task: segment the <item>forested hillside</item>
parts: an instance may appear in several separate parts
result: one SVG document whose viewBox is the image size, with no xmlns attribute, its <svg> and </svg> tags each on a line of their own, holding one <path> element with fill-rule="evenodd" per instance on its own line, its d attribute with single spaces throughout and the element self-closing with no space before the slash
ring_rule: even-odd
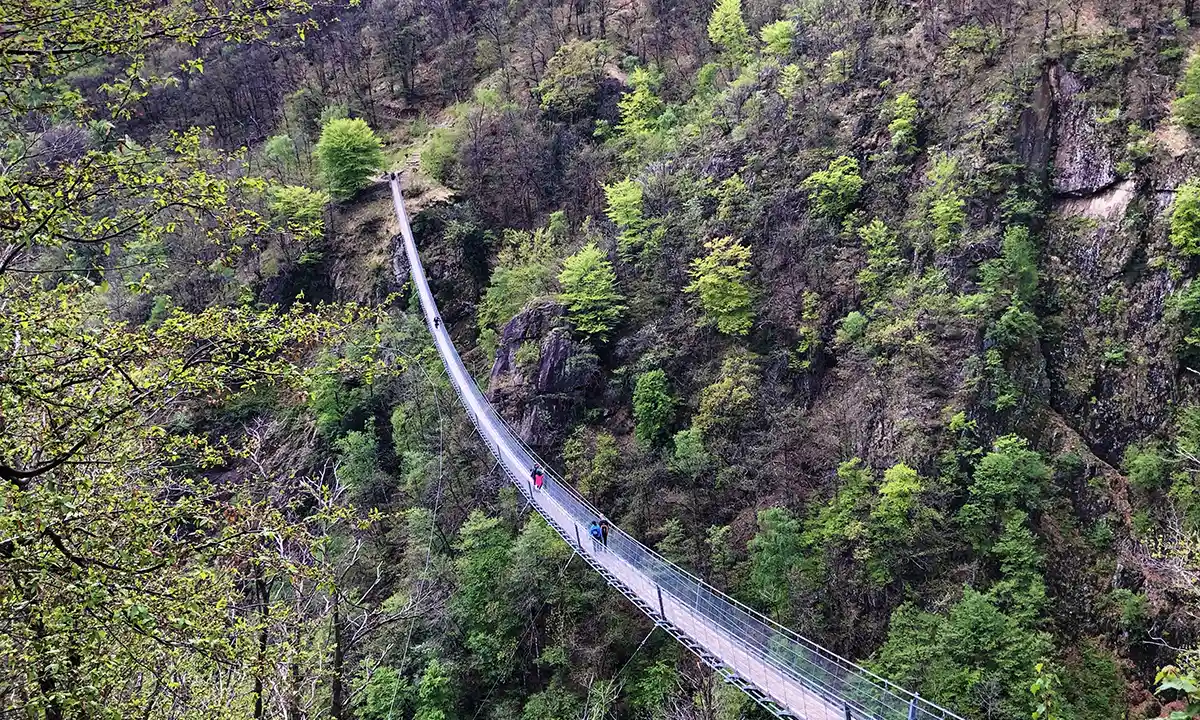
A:
<svg viewBox="0 0 1200 720">
<path fill-rule="evenodd" d="M 0 18 L 0 715 L 27 718 L 284 718 L 490 720 L 761 718 L 766 712 L 712 674 L 592 572 L 522 501 L 473 434 L 417 312 L 382 171 L 401 171 L 416 234 L 445 323 L 490 398 L 532 446 L 629 533 L 779 622 L 970 719 L 1200 718 L 1200 36 L 1192 0 L 864 1 L 848 0 L 221 0 L 5 0 Z"/>
</svg>

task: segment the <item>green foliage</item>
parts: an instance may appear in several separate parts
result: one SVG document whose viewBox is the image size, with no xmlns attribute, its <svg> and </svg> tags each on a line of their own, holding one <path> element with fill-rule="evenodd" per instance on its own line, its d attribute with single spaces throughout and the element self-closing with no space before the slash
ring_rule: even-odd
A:
<svg viewBox="0 0 1200 720">
<path fill-rule="evenodd" d="M 703 323 L 715 325 L 720 332 L 731 335 L 747 335 L 753 323 L 752 295 L 747 279 L 750 263 L 751 249 L 732 237 L 727 236 L 706 242 L 707 255 L 692 261 L 690 273 L 692 282 L 684 288 L 684 292 L 697 294 L 704 314 Z"/>
<path fill-rule="evenodd" d="M 859 272 L 856 279 L 871 301 L 876 302 L 885 299 L 888 289 L 905 265 L 899 254 L 897 236 L 880 219 L 876 218 L 858 230 L 859 237 L 863 243 L 867 258 L 866 268 Z"/>
<path fill-rule="evenodd" d="M 659 75 L 644 67 L 638 67 L 628 76 L 632 90 L 621 97 L 618 106 L 620 114 L 619 131 L 628 135 L 636 135 L 655 131 L 658 127 L 658 120 L 664 109 L 664 103 L 655 93 L 661 79 Z"/>
<path fill-rule="evenodd" d="M 693 426 L 706 436 L 719 429 L 734 426 L 745 417 L 754 404 L 759 381 L 755 357 L 746 351 L 734 350 L 723 360 L 718 379 L 701 390 L 699 409 L 693 420 Z"/>
<path fill-rule="evenodd" d="M 631 178 L 626 178 L 603 187 L 606 197 L 606 215 L 621 231 L 618 240 L 618 247 L 623 256 L 643 248 L 648 239 L 647 231 L 651 229 L 651 224 L 643 216 L 643 187 L 639 182 Z"/>
<path fill-rule="evenodd" d="M 1167 481 L 1171 468 L 1171 462 L 1157 442 L 1149 442 L 1142 444 L 1130 444 L 1125 451 L 1123 461 L 1124 469 L 1131 484 L 1142 491 L 1151 491 L 1163 488 Z"/>
<path fill-rule="evenodd" d="M 1185 710 L 1175 710 L 1168 716 L 1168 720 L 1191 720 L 1200 715 L 1200 674 L 1190 669 L 1184 669 L 1174 666 L 1167 666 L 1160 669 L 1156 675 L 1155 682 L 1157 686 L 1156 693 L 1160 695 L 1181 698 L 1185 704 Z"/>
<path fill-rule="evenodd" d="M 1127 34 L 1119 29 L 1075 38 L 1072 44 L 1076 54 L 1071 66 L 1071 70 L 1080 74 L 1092 81 L 1102 81 L 1119 74 L 1122 68 L 1135 54 L 1135 48 L 1129 43 Z"/>
<path fill-rule="evenodd" d="M 1182 184 L 1177 188 L 1170 218 L 1170 238 L 1173 245 L 1183 254 L 1189 256 L 1200 255 L 1200 180 L 1193 179 Z"/>
<path fill-rule="evenodd" d="M 705 449 L 702 432 L 698 429 L 693 427 L 677 432 L 673 438 L 674 453 L 671 460 L 671 467 L 679 473 L 692 478 L 696 478 L 708 469 L 711 463 L 711 459 Z"/>
<path fill-rule="evenodd" d="M 398 716 L 406 716 L 415 701 L 416 689 L 394 669 L 385 666 L 377 669 L 372 675 L 365 689 L 365 701 L 355 709 L 360 720 L 386 720 Z"/>
<path fill-rule="evenodd" d="M 496 338 L 502 327 L 533 300 L 550 295 L 555 285 L 555 272 L 554 257 L 557 251 L 556 235 L 549 230 L 539 229 L 532 233 L 512 230 L 505 231 L 503 246 L 498 257 L 497 265 L 477 309 L 477 318 L 481 341 L 490 355 L 494 352 Z"/>
<path fill-rule="evenodd" d="M 902 605 L 892 614 L 887 641 L 879 652 L 876 666 L 884 675 L 906 687 L 919 691 L 922 696 L 971 716 L 1030 717 L 1035 706 L 1034 697 L 1028 690 L 1036 678 L 1035 664 L 1052 651 L 1049 636 L 1004 613 L 991 597 L 967 587 L 962 598 L 944 617 L 924 612 L 910 604 Z"/>
<path fill-rule="evenodd" d="M 334 445 L 339 454 L 339 459 L 335 469 L 340 480 L 348 487 L 360 493 L 370 492 L 376 489 L 376 478 L 378 470 L 378 441 L 373 418 L 370 418 L 362 431 L 352 431 L 335 441 Z"/>
<path fill-rule="evenodd" d="M 602 431 L 590 435 L 581 429 L 574 432 L 564 445 L 563 453 L 569 480 L 584 494 L 594 496 L 603 495 L 611 486 L 616 477 L 621 452 L 615 437 L 610 433 Z"/>
<path fill-rule="evenodd" d="M 373 175 L 383 168 L 384 162 L 381 142 L 364 120 L 342 118 L 331 120 L 323 126 L 320 138 L 314 149 L 322 177 L 331 195 L 338 200 L 348 199 L 368 185 Z"/>
<path fill-rule="evenodd" d="M 543 77 L 536 90 L 541 99 L 541 108 L 567 118 L 590 112 L 603 77 L 605 58 L 602 46 L 598 41 L 586 41 L 573 39 L 561 45 L 548 62 Z"/>
<path fill-rule="evenodd" d="M 427 665 L 417 688 L 417 709 L 413 720 L 453 720 L 459 716 L 455 713 L 456 695 L 456 687 L 448 669 L 439 659 L 433 658 Z"/>
<path fill-rule="evenodd" d="M 531 695 L 525 705 L 521 715 L 521 720 L 559 720 L 563 718 L 579 717 L 584 702 L 575 694 L 558 685 L 553 685 L 545 690 Z"/>
<path fill-rule="evenodd" d="M 777 617 L 785 616 L 790 609 L 791 581 L 802 553 L 801 523 L 787 509 L 774 507 L 759 511 L 757 518 L 758 530 L 747 546 L 750 566 L 748 580 L 749 588 L 770 610 Z"/>
<path fill-rule="evenodd" d="M 616 277 L 611 264 L 601 250 L 594 243 L 590 243 L 577 253 L 565 259 L 559 279 L 562 289 L 560 296 L 577 331 L 584 335 L 605 342 L 626 309 L 622 295 L 617 291 Z"/>
<path fill-rule="evenodd" d="M 892 147 L 898 152 L 907 153 L 912 151 L 916 148 L 918 104 L 916 98 L 909 93 L 903 92 L 896 96 L 892 104 L 892 119 L 887 127 L 891 136 Z"/>
<path fill-rule="evenodd" d="M 840 219 L 856 204 L 864 183 L 859 171 L 859 164 L 856 159 L 846 156 L 841 156 L 831 161 L 825 170 L 814 172 L 800 184 L 800 188 L 807 193 L 817 215 L 833 219 Z"/>
<path fill-rule="evenodd" d="M 447 184 L 451 178 L 451 171 L 457 158 L 460 139 L 459 133 L 453 128 L 435 128 L 430 134 L 420 154 L 420 161 L 422 170 L 437 181 Z"/>
<path fill-rule="evenodd" d="M 320 238 L 324 233 L 324 224 L 325 208 L 330 199 L 329 194 L 302 186 L 289 185 L 272 187 L 269 205 L 273 220 L 281 227 L 303 238 Z"/>
<path fill-rule="evenodd" d="M 1110 598 L 1117 611 L 1121 626 L 1128 631 L 1135 631 L 1144 627 L 1150 615 L 1149 601 L 1146 595 L 1140 593 L 1136 593 L 1124 588 L 1117 588 L 1110 593 Z"/>
<path fill-rule="evenodd" d="M 789 354 L 789 367 L 794 370 L 801 371 L 808 370 L 812 365 L 814 359 L 821 346 L 821 341 L 819 324 L 819 295 L 811 291 L 805 291 L 802 297 L 803 301 L 803 309 L 801 315 L 802 324 L 798 328 L 799 340 L 793 352 Z"/>
<path fill-rule="evenodd" d="M 763 50 L 764 54 L 778 58 L 787 57 L 791 52 L 796 36 L 796 26 L 793 20 L 780 20 L 763 26 L 760 32 L 760 36 L 763 43 Z"/>
<path fill-rule="evenodd" d="M 670 389 L 666 373 L 659 368 L 640 374 L 637 379 L 633 395 L 633 407 L 635 423 L 635 436 L 639 442 L 647 446 L 655 445 L 670 425 L 674 414 L 674 400 L 670 393 Z"/>
<path fill-rule="evenodd" d="M 965 226 L 966 218 L 966 205 L 958 178 L 959 172 L 958 160 L 943 152 L 934 158 L 928 176 L 930 187 L 928 191 L 929 202 L 928 217 L 931 225 L 934 247 L 940 251 L 944 251 L 956 245 Z"/>
<path fill-rule="evenodd" d="M 1033 720 L 1063 720 L 1060 712 L 1061 698 L 1060 700 L 1061 681 L 1056 673 L 1047 669 L 1044 663 L 1040 662 L 1035 665 L 1036 677 L 1030 687 L 1030 692 L 1034 699 L 1036 704 L 1032 713 Z"/>
<path fill-rule="evenodd" d="M 751 49 L 751 39 L 743 18 L 741 0 L 716 0 L 707 28 L 708 36 L 714 45 L 721 49 L 728 65 L 737 66 L 745 61 Z"/>
<path fill-rule="evenodd" d="M 860 344 L 865 337 L 869 322 L 866 316 L 858 311 L 850 311 L 840 322 L 835 340 L 840 347 L 849 347 Z"/>
<path fill-rule="evenodd" d="M 269 137 L 263 146 L 263 155 L 276 169 L 282 175 L 295 172 L 298 168 L 299 158 L 299 152 L 295 142 L 289 134 L 280 134 Z"/>
<path fill-rule="evenodd" d="M 1193 54 L 1188 61 L 1178 87 L 1178 97 L 1172 105 L 1172 111 L 1175 118 L 1181 125 L 1192 130 L 1200 129 L 1200 54 Z"/>
<path fill-rule="evenodd" d="M 458 590 L 450 602 L 450 612 L 465 633 L 464 644 L 470 654 L 471 668 L 490 681 L 498 681 L 513 672 L 511 660 L 517 646 L 521 623 L 517 610 L 508 600 L 505 581 L 512 567 L 511 553 L 512 537 L 496 518 L 489 517 L 475 509 L 459 529 L 454 566 Z M 426 702 L 422 693 L 422 708 Z"/>
<path fill-rule="evenodd" d="M 991 452 L 984 456 L 976 466 L 968 491 L 968 500 L 959 513 L 959 520 L 976 547 L 987 547 L 999 534 L 1006 521 L 1019 511 L 1033 508 L 1042 497 L 1050 477 L 1050 470 L 1037 452 L 1029 448 L 1026 440 L 1014 435 L 1008 435 L 997 439 Z"/>
</svg>

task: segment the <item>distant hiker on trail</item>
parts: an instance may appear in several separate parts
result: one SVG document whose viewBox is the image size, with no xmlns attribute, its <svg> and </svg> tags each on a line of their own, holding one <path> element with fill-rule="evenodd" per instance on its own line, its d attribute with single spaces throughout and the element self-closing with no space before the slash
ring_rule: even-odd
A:
<svg viewBox="0 0 1200 720">
<path fill-rule="evenodd" d="M 607 519 L 600 519 L 599 526 L 601 534 L 601 541 L 604 548 L 607 549 L 608 545 L 607 545 L 610 526 Z"/>
<path fill-rule="evenodd" d="M 543 490 L 544 480 L 544 474 L 540 466 L 535 466 L 531 472 L 531 476 L 534 486 L 539 490 Z"/>
<path fill-rule="evenodd" d="M 592 548 L 594 552 L 599 552 L 601 549 L 602 537 L 603 537 L 601 528 L 599 524 L 595 519 L 590 523 L 589 530 L 589 534 L 592 538 Z"/>
<path fill-rule="evenodd" d="M 435 329 L 439 328 L 440 326 L 440 317 L 435 315 L 433 319 L 433 325 Z"/>
</svg>

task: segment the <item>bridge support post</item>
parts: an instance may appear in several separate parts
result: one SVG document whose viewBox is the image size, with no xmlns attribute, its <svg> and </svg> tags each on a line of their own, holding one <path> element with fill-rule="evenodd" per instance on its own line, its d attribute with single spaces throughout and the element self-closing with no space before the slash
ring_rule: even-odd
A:
<svg viewBox="0 0 1200 720">
<path fill-rule="evenodd" d="M 908 711 L 907 720 L 916 720 L 917 716 L 917 707 L 919 698 L 919 694 L 914 694 L 914 696 L 910 703 Z"/>
<path fill-rule="evenodd" d="M 579 529 L 578 523 L 574 523 L 574 527 L 577 543 L 577 547 L 580 552 L 584 551 L 583 550 L 583 546 L 580 538 Z"/>
<path fill-rule="evenodd" d="M 666 621 L 666 616 L 665 609 L 662 596 L 661 587 L 656 586 L 657 599 L 659 604 L 660 614 Z"/>
<path fill-rule="evenodd" d="M 851 712 L 851 708 L 849 706 L 845 706 L 844 709 L 845 716 L 845 720 L 853 720 Z"/>
</svg>

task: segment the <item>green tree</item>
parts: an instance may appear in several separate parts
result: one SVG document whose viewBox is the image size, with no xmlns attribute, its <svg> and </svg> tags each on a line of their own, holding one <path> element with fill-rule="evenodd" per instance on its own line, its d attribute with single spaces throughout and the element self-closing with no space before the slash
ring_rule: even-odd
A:
<svg viewBox="0 0 1200 720">
<path fill-rule="evenodd" d="M 512 535 L 497 518 L 490 517 L 475 509 L 459 529 L 454 566 L 457 591 L 450 601 L 451 613 L 465 634 L 464 644 L 469 653 L 472 669 L 491 681 L 499 681 L 514 672 L 511 662 L 519 641 L 520 621 L 516 608 L 509 602 L 507 581 L 512 567 Z"/>
<path fill-rule="evenodd" d="M 714 324 L 720 332 L 732 335 L 747 335 L 753 323 L 753 314 L 751 309 L 752 295 L 747 281 L 751 249 L 732 237 L 727 236 L 706 242 L 707 255 L 693 260 L 690 271 L 691 283 L 684 288 L 684 292 L 697 294 L 704 314 L 704 324 Z"/>
<path fill-rule="evenodd" d="M 703 435 L 698 428 L 693 427 L 678 432 L 673 436 L 674 453 L 671 460 L 671 467 L 686 476 L 696 478 L 709 467 L 711 460 L 704 447 Z"/>
<path fill-rule="evenodd" d="M 663 102 L 655 92 L 661 79 L 658 74 L 644 67 L 638 67 L 629 75 L 629 82 L 632 90 L 623 95 L 618 104 L 620 119 L 618 128 L 623 134 L 634 135 L 651 132 L 657 129 L 659 118 L 665 108 Z"/>
<path fill-rule="evenodd" d="M 802 552 L 801 523 L 787 509 L 776 507 L 758 511 L 758 530 L 747 546 L 750 557 L 749 585 L 752 592 L 767 605 L 776 617 L 784 617 L 790 609 L 793 576 Z"/>
<path fill-rule="evenodd" d="M 1183 254 L 1189 256 L 1200 255 L 1200 180 L 1192 179 L 1182 184 L 1177 188 L 1170 218 L 1170 241 Z"/>
<path fill-rule="evenodd" d="M 363 119 L 340 118 L 331 120 L 324 125 L 319 139 L 314 149 L 321 175 L 329 191 L 334 198 L 341 200 L 349 199 L 369 184 L 371 177 L 383 167 L 384 160 L 381 141 Z"/>
<path fill-rule="evenodd" d="M 1178 86 L 1178 96 L 1172 106 L 1173 115 L 1183 126 L 1193 130 L 1200 128 L 1200 54 L 1193 54 L 1188 60 L 1182 77 Z"/>
<path fill-rule="evenodd" d="M 736 425 L 743 420 L 753 406 L 759 382 L 755 356 L 745 351 L 735 350 L 729 353 L 722 363 L 719 376 L 716 381 L 701 390 L 698 412 L 693 419 L 693 427 L 706 435 L 715 430 Z"/>
<path fill-rule="evenodd" d="M 559 280 L 562 287 L 561 298 L 576 329 L 583 335 L 605 341 L 625 311 L 622 297 L 617 290 L 616 277 L 611 264 L 595 243 L 590 243 L 577 253 L 565 259 Z"/>
<path fill-rule="evenodd" d="M 801 189 L 807 192 L 817 214 L 821 216 L 835 219 L 844 216 L 857 201 L 863 185 L 863 180 L 859 172 L 859 164 L 856 159 L 846 156 L 841 156 L 831 161 L 825 170 L 814 172 L 801 183 Z"/>
<path fill-rule="evenodd" d="M 543 78 L 537 87 L 542 109 L 570 118 L 589 112 L 593 108 L 604 74 L 605 55 L 599 41 L 586 41 L 574 39 L 561 45 L 547 63 Z"/>
<path fill-rule="evenodd" d="M 448 669 L 439 659 L 433 658 L 427 665 L 423 673 L 417 689 L 417 709 L 413 720 L 454 720 L 457 716 L 455 712 L 456 699 L 455 685 Z"/>
<path fill-rule="evenodd" d="M 903 92 L 896 96 L 892 104 L 892 118 L 888 126 L 888 130 L 891 134 L 892 147 L 899 153 L 907 153 L 915 149 L 917 138 L 917 126 L 918 104 L 916 98 L 909 93 Z"/>
<path fill-rule="evenodd" d="M 638 441 L 648 446 L 654 445 L 662 437 L 672 420 L 674 412 L 674 401 L 671 395 L 668 380 L 664 370 L 654 369 L 641 374 L 637 379 L 633 395 L 633 404 L 635 423 L 635 436 Z"/>
<path fill-rule="evenodd" d="M 300 237 L 307 239 L 319 239 L 324 233 L 325 208 L 330 199 L 327 193 L 302 186 L 288 185 L 272 187 L 270 199 L 270 209 L 272 218 L 277 225 Z"/>
<path fill-rule="evenodd" d="M 796 24 L 790 20 L 780 20 L 766 25 L 761 29 L 760 34 L 763 44 L 763 53 L 778 58 L 785 58 L 790 54 L 796 37 Z"/>
<path fill-rule="evenodd" d="M 738 66 L 746 60 L 751 48 L 751 39 L 743 18 L 741 0 L 716 0 L 707 27 L 708 35 L 712 43 L 721 49 L 728 64 Z"/>
<path fill-rule="evenodd" d="M 929 220 L 932 226 L 932 234 L 935 250 L 944 251 L 955 245 L 960 237 L 965 226 L 966 218 L 966 203 L 961 190 L 958 161 L 950 155 L 943 153 L 935 157 L 928 172 L 929 187 L 927 191 Z"/>
</svg>

